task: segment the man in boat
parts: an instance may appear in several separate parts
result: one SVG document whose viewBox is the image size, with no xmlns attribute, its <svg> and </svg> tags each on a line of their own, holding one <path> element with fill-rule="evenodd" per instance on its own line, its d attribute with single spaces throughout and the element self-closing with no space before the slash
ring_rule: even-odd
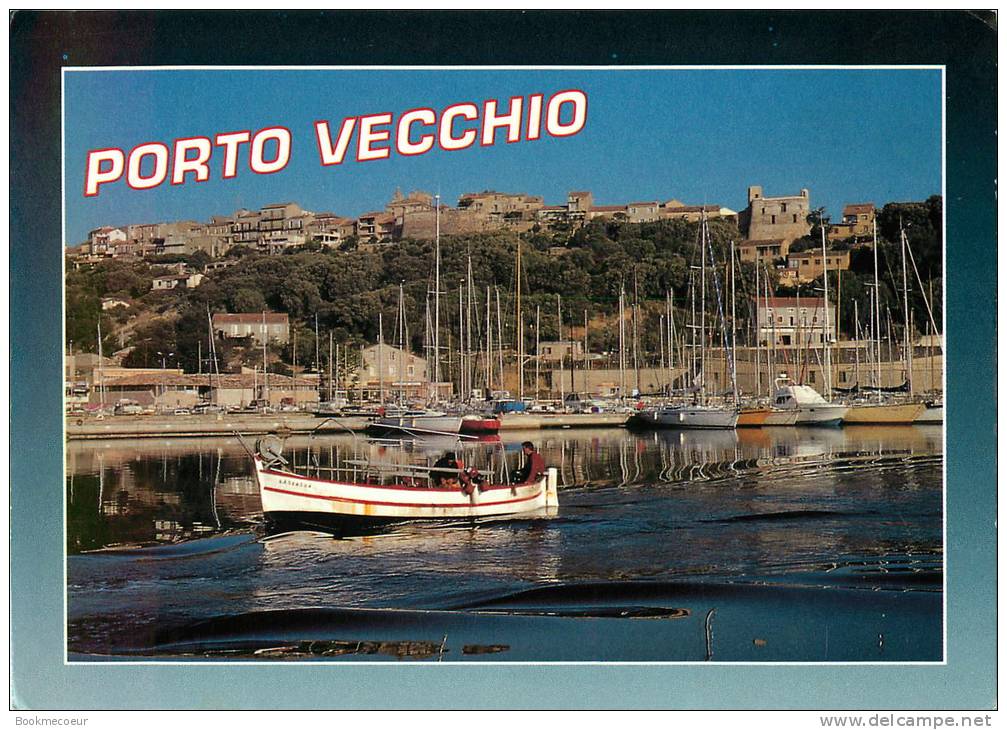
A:
<svg viewBox="0 0 1007 730">
<path fill-rule="evenodd" d="M 434 463 L 431 473 L 431 480 L 434 487 L 458 487 L 459 471 L 463 468 L 461 463 L 456 457 L 455 452 L 446 452 L 438 461 Z"/>
<path fill-rule="evenodd" d="M 528 441 L 522 443 L 522 452 L 525 457 L 525 462 L 514 474 L 513 484 L 522 484 L 534 481 L 546 474 L 546 467 L 543 458 L 536 450 L 532 442 Z"/>
</svg>

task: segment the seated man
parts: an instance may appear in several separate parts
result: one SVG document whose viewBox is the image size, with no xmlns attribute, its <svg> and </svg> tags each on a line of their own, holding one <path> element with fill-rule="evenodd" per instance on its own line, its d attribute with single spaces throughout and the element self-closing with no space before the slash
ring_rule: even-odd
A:
<svg viewBox="0 0 1007 730">
<path fill-rule="evenodd" d="M 455 487 L 458 483 L 458 472 L 461 466 L 454 452 L 446 452 L 433 466 L 434 469 L 430 472 L 432 485 L 436 487 Z"/>
<path fill-rule="evenodd" d="M 525 463 L 514 473 L 513 484 L 522 484 L 534 481 L 545 475 L 546 469 L 543 458 L 535 449 L 534 445 L 527 441 L 522 444 L 522 452 L 525 457 Z"/>
</svg>

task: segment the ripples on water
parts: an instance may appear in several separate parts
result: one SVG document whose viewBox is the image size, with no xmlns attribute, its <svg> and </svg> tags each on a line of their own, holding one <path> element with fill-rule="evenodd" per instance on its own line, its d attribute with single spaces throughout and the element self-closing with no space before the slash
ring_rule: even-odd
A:
<svg viewBox="0 0 1007 730">
<path fill-rule="evenodd" d="M 407 523 L 378 535 L 344 539 L 308 532 L 266 536 L 248 458 L 233 439 L 77 442 L 68 444 L 67 510 L 69 650 L 77 658 L 114 654 L 197 657 L 539 660 L 595 659 L 700 660 L 940 660 L 942 563 L 942 436 L 940 427 L 862 428 L 630 433 L 621 430 L 541 432 L 504 435 L 505 443 L 468 446 L 467 462 L 499 466 L 504 453 L 516 464 L 518 443 L 529 437 L 561 472 L 560 516 L 465 523 Z M 290 438 L 286 450 L 300 463 L 348 458 L 355 446 L 348 437 Z M 435 458 L 447 443 L 412 445 L 413 457 Z M 378 460 L 393 458 L 398 447 L 370 446 Z"/>
</svg>

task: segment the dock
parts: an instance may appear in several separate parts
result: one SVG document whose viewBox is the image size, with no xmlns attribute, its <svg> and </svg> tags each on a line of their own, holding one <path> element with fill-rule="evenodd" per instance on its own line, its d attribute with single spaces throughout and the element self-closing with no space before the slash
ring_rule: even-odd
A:
<svg viewBox="0 0 1007 730">
<path fill-rule="evenodd" d="M 370 422 L 368 418 L 353 416 L 326 419 L 303 413 L 279 413 L 275 414 L 229 414 L 106 416 L 102 418 L 80 415 L 69 415 L 66 420 L 66 435 L 68 440 L 154 438 L 163 437 L 180 438 L 184 437 L 229 436 L 236 431 L 245 435 L 253 435 L 284 431 L 295 434 L 319 433 L 332 434 L 364 431 Z M 622 413 L 544 414 L 506 414 L 501 419 L 501 431 L 552 429 L 623 427 L 629 415 Z"/>
</svg>

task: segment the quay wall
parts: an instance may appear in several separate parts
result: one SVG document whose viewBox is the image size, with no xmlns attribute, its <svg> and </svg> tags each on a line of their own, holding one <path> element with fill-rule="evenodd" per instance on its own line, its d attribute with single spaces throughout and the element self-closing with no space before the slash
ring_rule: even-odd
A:
<svg viewBox="0 0 1007 730">
<path fill-rule="evenodd" d="M 206 414 L 178 416 L 107 416 L 101 419 L 88 416 L 71 416 L 66 419 L 66 440 L 106 439 L 115 438 L 230 436 L 236 431 L 244 435 L 254 435 L 284 430 L 294 433 L 309 433 L 315 430 L 327 434 L 364 431 L 370 420 L 362 417 L 348 417 L 328 420 L 308 415 L 251 414 L 233 415 Z M 501 430 L 526 430 L 560 428 L 618 427 L 625 426 L 627 414 L 598 413 L 594 414 L 508 414 L 502 418 Z"/>
</svg>

